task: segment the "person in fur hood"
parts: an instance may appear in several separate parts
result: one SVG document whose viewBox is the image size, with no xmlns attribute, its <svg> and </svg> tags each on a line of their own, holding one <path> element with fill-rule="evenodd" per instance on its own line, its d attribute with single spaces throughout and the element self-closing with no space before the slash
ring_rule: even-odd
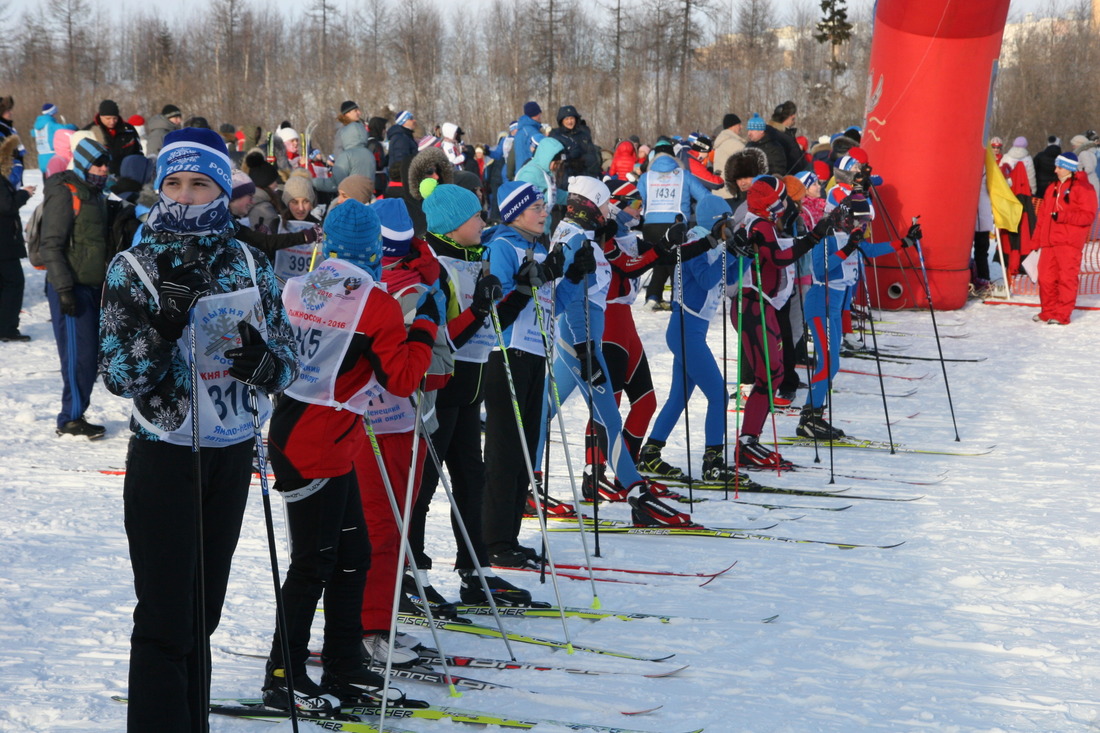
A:
<svg viewBox="0 0 1100 733">
<path fill-rule="evenodd" d="M 437 185 L 454 183 L 455 168 L 443 150 L 438 147 L 428 147 L 415 154 L 408 166 L 403 197 L 414 224 L 414 236 L 422 239 L 427 231 L 427 222 L 422 208 L 426 190 L 433 189 Z M 426 182 L 430 180 L 434 180 L 434 185 Z"/>
<path fill-rule="evenodd" d="M 27 257 L 19 211 L 36 191 L 34 186 L 19 188 L 9 179 L 15 163 L 16 154 L 22 145 L 18 135 L 9 135 L 0 144 L 0 342 L 26 342 L 31 338 L 19 331 L 19 316 L 22 305 L 24 289 L 24 276 L 20 259 Z"/>
<path fill-rule="evenodd" d="M 729 195 L 728 202 L 734 213 L 734 221 L 741 221 L 744 217 L 744 204 L 746 200 L 746 193 L 756 177 L 767 173 L 768 163 L 765 153 L 758 148 L 745 148 L 727 157 L 723 171 L 726 187 L 726 191 Z"/>
</svg>

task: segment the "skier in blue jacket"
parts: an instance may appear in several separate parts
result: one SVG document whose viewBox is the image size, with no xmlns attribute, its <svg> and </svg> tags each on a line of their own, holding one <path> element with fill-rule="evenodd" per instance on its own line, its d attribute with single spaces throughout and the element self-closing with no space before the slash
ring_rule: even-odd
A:
<svg viewBox="0 0 1100 733">
<path fill-rule="evenodd" d="M 637 187 L 643 201 L 644 224 L 642 231 L 643 239 L 648 242 L 663 241 L 668 229 L 680 218 L 686 228 L 692 217 L 692 204 L 699 201 L 710 192 L 695 176 L 683 168 L 675 156 L 672 141 L 663 139 L 654 147 L 647 171 L 638 180 Z M 660 308 L 665 284 L 671 273 L 671 268 L 659 266 L 655 269 L 646 290 L 646 304 L 651 310 Z"/>
<path fill-rule="evenodd" d="M 62 129 L 63 124 L 56 119 L 58 110 L 56 105 L 47 102 L 43 105 L 41 113 L 35 120 L 32 129 L 38 156 L 38 165 L 45 179 L 48 164 L 55 154 L 53 146 L 53 138 L 58 129 Z"/>
<path fill-rule="evenodd" d="M 666 344 L 673 355 L 672 380 L 668 397 L 656 419 L 649 438 L 641 451 L 639 464 L 644 468 L 665 467 L 664 475 L 669 475 L 668 467 L 660 458 L 660 453 L 679 418 L 686 408 L 685 399 L 699 386 L 707 399 L 705 426 L 705 448 L 702 478 L 709 481 L 731 481 L 737 476 L 735 470 L 727 466 L 724 459 L 725 421 L 729 395 L 721 371 L 706 341 L 706 336 L 728 282 L 736 283 L 740 258 L 726 256 L 724 249 L 720 248 L 723 224 L 733 214 L 725 200 L 709 193 L 699 203 L 696 210 L 697 224 L 688 234 L 689 241 L 709 243 L 704 255 L 681 261 L 681 271 L 673 279 L 672 312 L 666 332 Z M 735 271 L 732 277 L 727 274 L 730 269 Z"/>
</svg>

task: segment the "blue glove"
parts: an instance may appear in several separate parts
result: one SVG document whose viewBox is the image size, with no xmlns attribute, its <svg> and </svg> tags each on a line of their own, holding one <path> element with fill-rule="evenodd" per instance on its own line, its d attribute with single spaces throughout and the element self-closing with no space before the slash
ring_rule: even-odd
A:
<svg viewBox="0 0 1100 733">
<path fill-rule="evenodd" d="M 438 326 L 446 322 L 446 299 L 437 282 L 422 294 L 417 305 L 415 320 L 424 319 Z"/>
</svg>

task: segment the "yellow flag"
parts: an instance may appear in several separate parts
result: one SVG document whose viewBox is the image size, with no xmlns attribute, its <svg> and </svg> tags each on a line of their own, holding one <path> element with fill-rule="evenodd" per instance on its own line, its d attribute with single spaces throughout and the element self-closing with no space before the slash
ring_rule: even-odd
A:
<svg viewBox="0 0 1100 733">
<path fill-rule="evenodd" d="M 1004 175 L 997 164 L 991 148 L 987 146 L 985 152 L 986 184 L 992 207 L 993 216 L 996 228 L 1013 232 L 1018 231 L 1023 211 L 1023 206 L 1013 193 Z"/>
</svg>

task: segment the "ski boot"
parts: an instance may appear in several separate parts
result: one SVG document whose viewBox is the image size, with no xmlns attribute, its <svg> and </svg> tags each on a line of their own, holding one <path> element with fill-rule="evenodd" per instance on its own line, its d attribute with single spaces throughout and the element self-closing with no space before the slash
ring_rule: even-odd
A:
<svg viewBox="0 0 1100 733">
<path fill-rule="evenodd" d="M 664 446 L 663 442 L 650 441 L 642 446 L 636 468 L 641 473 L 663 478 L 685 478 L 686 474 L 680 469 L 664 461 L 661 456 L 661 450 Z"/>
<path fill-rule="evenodd" d="M 664 484 L 651 479 L 644 478 L 644 490 L 649 492 L 652 495 L 658 498 L 676 501 L 682 503 L 690 503 L 690 499 L 682 494 L 671 490 Z M 696 501 L 703 501 L 701 499 Z"/>
<path fill-rule="evenodd" d="M 769 449 L 760 444 L 758 436 L 752 435 L 742 435 L 739 439 L 736 454 L 737 465 L 743 467 L 788 470 L 793 469 L 793 464 L 785 459 L 777 452 Z"/>
<path fill-rule="evenodd" d="M 823 441 L 834 441 L 845 437 L 844 431 L 834 427 L 824 419 L 824 408 L 814 408 L 808 405 L 802 408 L 798 425 L 796 429 L 796 434 L 801 437 Z"/>
<path fill-rule="evenodd" d="M 495 603 L 502 607 L 509 606 L 548 607 L 548 604 L 539 604 L 533 601 L 529 591 L 515 586 L 502 578 L 493 575 L 490 569 L 483 569 L 486 583 Z M 460 578 L 460 598 L 463 604 L 470 605 L 488 605 L 488 600 L 485 595 L 476 570 L 467 569 L 458 571 Z"/>
<path fill-rule="evenodd" d="M 628 499 L 632 509 L 632 520 L 635 526 L 642 527 L 698 527 L 687 514 L 682 513 L 663 503 L 645 487 L 639 495 Z"/>
<path fill-rule="evenodd" d="M 321 687 L 327 695 L 338 699 L 341 707 L 377 707 L 381 705 L 385 680 L 382 676 L 368 667 L 368 663 L 362 663 L 358 665 L 338 668 L 326 667 L 322 676 Z M 407 698 L 401 690 L 391 686 L 385 698 L 387 707 L 408 708 L 426 708 L 430 705 L 424 701 Z M 377 665 L 385 665 L 384 659 L 373 662 Z"/>
<path fill-rule="evenodd" d="M 458 613 L 454 603 L 447 600 L 430 584 L 424 582 L 423 586 L 425 599 L 421 599 L 414 578 L 407 571 L 402 580 L 402 589 L 403 595 L 415 610 L 409 611 L 423 616 L 422 600 L 427 600 L 434 616 L 452 619 L 457 617 Z"/>
<path fill-rule="evenodd" d="M 388 656 L 391 656 L 391 663 L 393 667 L 407 668 L 415 666 L 421 663 L 421 657 L 414 649 L 403 645 L 398 641 L 391 644 L 388 632 L 365 633 L 362 638 L 363 659 L 367 664 L 384 665 Z"/>
<path fill-rule="evenodd" d="M 736 469 L 727 465 L 724 459 L 722 446 L 707 446 L 703 455 L 702 477 L 704 481 L 720 483 L 734 483 L 738 477 Z"/>
<path fill-rule="evenodd" d="M 340 700 L 330 694 L 308 676 L 304 669 L 294 675 L 292 690 L 286 677 L 286 670 L 281 667 L 275 667 L 269 661 L 262 692 L 263 705 L 276 709 L 289 711 L 292 703 L 299 712 L 320 716 L 326 716 L 337 712 L 340 706 Z"/>
<path fill-rule="evenodd" d="M 569 518 L 576 517 L 576 509 L 570 504 L 549 496 L 542 497 L 541 493 L 539 497 L 542 501 L 543 509 L 548 516 L 557 517 L 565 517 Z M 527 501 L 524 516 L 537 517 L 537 508 L 534 495 L 529 491 L 527 495 Z"/>
<path fill-rule="evenodd" d="M 594 473 L 590 473 L 586 467 L 582 482 L 582 497 L 587 502 L 595 502 L 597 493 L 604 500 L 610 502 L 625 502 L 629 491 L 616 480 L 608 478 L 606 471 L 602 465 L 596 465 Z"/>
</svg>

